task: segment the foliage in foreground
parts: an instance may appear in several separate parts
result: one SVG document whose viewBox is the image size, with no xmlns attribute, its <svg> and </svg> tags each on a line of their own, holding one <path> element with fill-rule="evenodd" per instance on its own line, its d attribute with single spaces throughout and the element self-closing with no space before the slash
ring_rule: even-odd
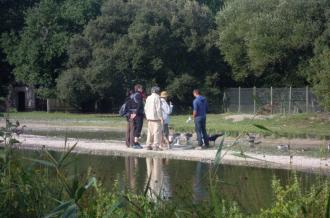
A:
<svg viewBox="0 0 330 218">
<path fill-rule="evenodd" d="M 1 176 L 0 185 L 0 217 L 7 217 L 113 217 L 248 217 L 329 217 L 330 199 L 330 194 L 327 183 L 317 184 L 311 188 L 310 192 L 304 193 L 300 188 L 299 181 L 295 175 L 287 186 L 281 185 L 279 180 L 274 179 L 273 183 L 274 197 L 274 205 L 268 209 L 261 210 L 260 214 L 252 215 L 242 214 L 235 203 L 228 203 L 223 200 L 217 188 L 221 183 L 214 177 L 215 169 L 210 169 L 209 185 L 210 195 L 208 200 L 197 202 L 192 201 L 190 195 L 183 192 L 177 199 L 165 200 L 160 197 L 150 198 L 149 180 L 143 193 L 137 194 L 114 185 L 113 191 L 106 191 L 100 183 L 88 173 L 87 177 L 78 175 L 72 162 L 73 155 L 72 151 L 76 146 L 65 147 L 65 151 L 59 155 L 46 150 L 42 151 L 40 157 L 36 159 L 26 159 L 16 150 L 19 145 L 13 136 L 20 133 L 20 126 L 18 122 L 14 124 L 7 120 L 6 127 L 0 130 L 1 142 L 4 146 L 0 153 L 0 172 Z M 220 162 L 221 156 L 222 142 L 217 153 L 216 163 Z"/>
</svg>

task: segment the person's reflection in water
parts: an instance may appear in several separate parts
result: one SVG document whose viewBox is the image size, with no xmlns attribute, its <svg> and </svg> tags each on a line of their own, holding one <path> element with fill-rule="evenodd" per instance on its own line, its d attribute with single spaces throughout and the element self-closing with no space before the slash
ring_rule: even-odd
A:
<svg viewBox="0 0 330 218">
<path fill-rule="evenodd" d="M 169 177 L 165 169 L 166 161 L 165 159 L 155 158 L 146 158 L 147 170 L 147 183 L 150 178 L 150 180 L 148 194 L 151 199 L 157 200 L 157 198 L 165 199 L 169 199 L 171 197 L 171 193 Z"/>
<path fill-rule="evenodd" d="M 136 176 L 138 165 L 138 159 L 135 157 L 125 157 L 125 165 L 126 177 L 128 186 L 131 190 L 136 191 Z"/>
<path fill-rule="evenodd" d="M 204 173 L 208 170 L 207 168 L 207 164 L 201 162 L 197 162 L 196 166 L 196 170 L 195 175 L 193 186 L 193 197 L 194 203 L 196 203 L 204 199 L 208 194 L 207 190 L 206 189 L 203 185 L 203 179 Z"/>
</svg>

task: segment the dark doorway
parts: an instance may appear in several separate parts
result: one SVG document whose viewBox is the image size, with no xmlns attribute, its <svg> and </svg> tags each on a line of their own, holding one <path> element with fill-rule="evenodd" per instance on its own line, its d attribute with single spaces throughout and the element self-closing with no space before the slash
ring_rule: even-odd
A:
<svg viewBox="0 0 330 218">
<path fill-rule="evenodd" d="M 20 111 L 25 111 L 25 92 L 18 92 L 18 101 L 17 110 Z"/>
</svg>

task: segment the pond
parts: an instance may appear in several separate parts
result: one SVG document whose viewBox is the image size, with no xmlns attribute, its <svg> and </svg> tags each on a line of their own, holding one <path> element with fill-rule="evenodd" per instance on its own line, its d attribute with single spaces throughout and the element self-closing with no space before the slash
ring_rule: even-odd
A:
<svg viewBox="0 0 330 218">
<path fill-rule="evenodd" d="M 118 184 L 121 189 L 129 189 L 137 193 L 141 193 L 145 188 L 150 174 L 150 196 L 154 198 L 153 192 L 165 199 L 172 199 L 184 195 L 196 202 L 200 201 L 209 200 L 209 180 L 220 180 L 215 190 L 226 200 L 230 202 L 234 201 L 237 202 L 242 211 L 247 214 L 258 212 L 262 208 L 266 208 L 271 206 L 273 197 L 271 185 L 274 178 L 279 179 L 282 184 L 287 184 L 290 179 L 294 174 L 292 171 L 235 166 L 221 165 L 216 169 L 207 163 L 189 161 L 149 158 L 103 156 L 83 154 L 74 154 L 75 158 L 75 167 L 81 175 L 86 175 L 89 170 L 104 186 L 109 191 L 113 188 L 114 184 Z M 309 173 L 297 172 L 296 174 L 301 182 L 301 186 L 303 190 L 307 190 L 313 184 L 322 182 L 327 177 Z M 34 156 L 39 153 L 35 151 L 20 151 L 29 156 Z M 210 171 L 216 172 L 214 177 L 210 178 Z M 56 157 L 61 153 L 51 151 Z"/>
</svg>

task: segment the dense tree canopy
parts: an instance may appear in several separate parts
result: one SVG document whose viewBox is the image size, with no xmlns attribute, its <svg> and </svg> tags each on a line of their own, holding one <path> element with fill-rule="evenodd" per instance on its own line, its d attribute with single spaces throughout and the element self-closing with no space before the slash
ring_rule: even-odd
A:
<svg viewBox="0 0 330 218">
<path fill-rule="evenodd" d="M 48 0 L 41 0 L 38 4 L 26 11 L 25 20 L 25 26 L 19 35 L 12 33 L 3 36 L 2 45 L 5 50 L 9 63 L 15 66 L 13 72 L 17 80 L 34 87 L 38 89 L 40 95 L 46 97 L 54 95 L 54 89 L 56 85 L 56 79 L 65 65 L 66 59 L 66 52 L 71 36 L 75 33 L 80 32 L 88 20 L 98 14 L 99 0 L 68 0 L 64 1 Z"/>
<path fill-rule="evenodd" d="M 32 7 L 37 0 L 18 0 L 14 1 L 10 0 L 0 0 L 0 15 L 1 13 L 0 20 L 0 42 L 1 40 L 1 35 L 11 32 L 16 32 L 20 31 L 23 27 L 24 21 L 24 12 L 30 7 Z M 6 97 L 8 90 L 8 85 L 15 80 L 12 74 L 11 75 L 12 68 L 6 60 L 6 56 L 4 52 L 2 47 L 0 47 L 0 70 L 1 68 L 0 77 L 0 97 Z"/>
<path fill-rule="evenodd" d="M 156 84 L 168 90 L 174 103 L 180 102 L 182 109 L 188 108 L 192 99 L 191 89 L 199 87 L 211 102 L 219 102 L 222 88 L 234 86 L 298 86 L 311 85 L 325 107 L 330 108 L 329 94 L 330 2 L 326 0 L 177 0 L 42 0 L 16 1 L 0 0 L 1 6 L 1 57 L 0 97 L 3 92 L 1 88 L 14 80 L 35 87 L 41 97 L 55 97 L 65 100 L 79 110 L 86 111 L 113 111 L 121 104 L 128 90 L 136 83 L 141 83 L 147 89 Z M 12 66 L 6 65 L 7 60 Z"/>
<path fill-rule="evenodd" d="M 277 86 L 293 85 L 300 86 L 306 84 L 306 77 L 300 73 L 300 69 L 305 66 L 309 59 L 313 57 L 313 49 L 315 46 L 315 42 L 324 30 L 325 26 L 324 18 L 328 7 L 327 1 L 319 0 L 304 0 L 300 1 L 292 0 L 235 0 L 228 1 L 223 10 L 219 12 L 217 19 L 219 35 L 219 46 L 224 55 L 226 60 L 233 69 L 233 74 L 237 80 L 245 81 L 251 85 L 261 85 L 263 84 Z"/>
<path fill-rule="evenodd" d="M 116 104 L 123 101 L 124 95 L 135 83 L 141 83 L 147 87 L 156 84 L 164 88 L 168 86 L 172 90 L 174 86 L 188 83 L 183 79 L 188 77 L 196 87 L 204 85 L 206 75 L 221 75 L 215 79 L 223 78 L 229 80 L 227 65 L 223 63 L 219 50 L 212 40 L 215 28 L 214 18 L 208 8 L 194 1 L 173 1 L 169 0 L 135 1 L 124 2 L 120 0 L 113 0 L 105 3 L 101 15 L 87 25 L 83 33 L 72 40 L 69 52 L 69 69 L 62 74 L 58 81 L 60 85 L 59 92 L 61 97 L 67 99 L 69 95 L 79 98 L 81 88 L 70 89 L 71 83 L 67 74 L 75 74 L 80 73 L 81 77 L 85 79 L 85 84 L 76 83 L 83 86 L 87 83 L 91 90 L 90 96 L 94 96 L 92 104 L 106 101 Z M 174 99 L 180 100 L 181 92 L 172 92 Z M 188 89 L 189 97 L 191 96 L 191 89 Z"/>
</svg>

